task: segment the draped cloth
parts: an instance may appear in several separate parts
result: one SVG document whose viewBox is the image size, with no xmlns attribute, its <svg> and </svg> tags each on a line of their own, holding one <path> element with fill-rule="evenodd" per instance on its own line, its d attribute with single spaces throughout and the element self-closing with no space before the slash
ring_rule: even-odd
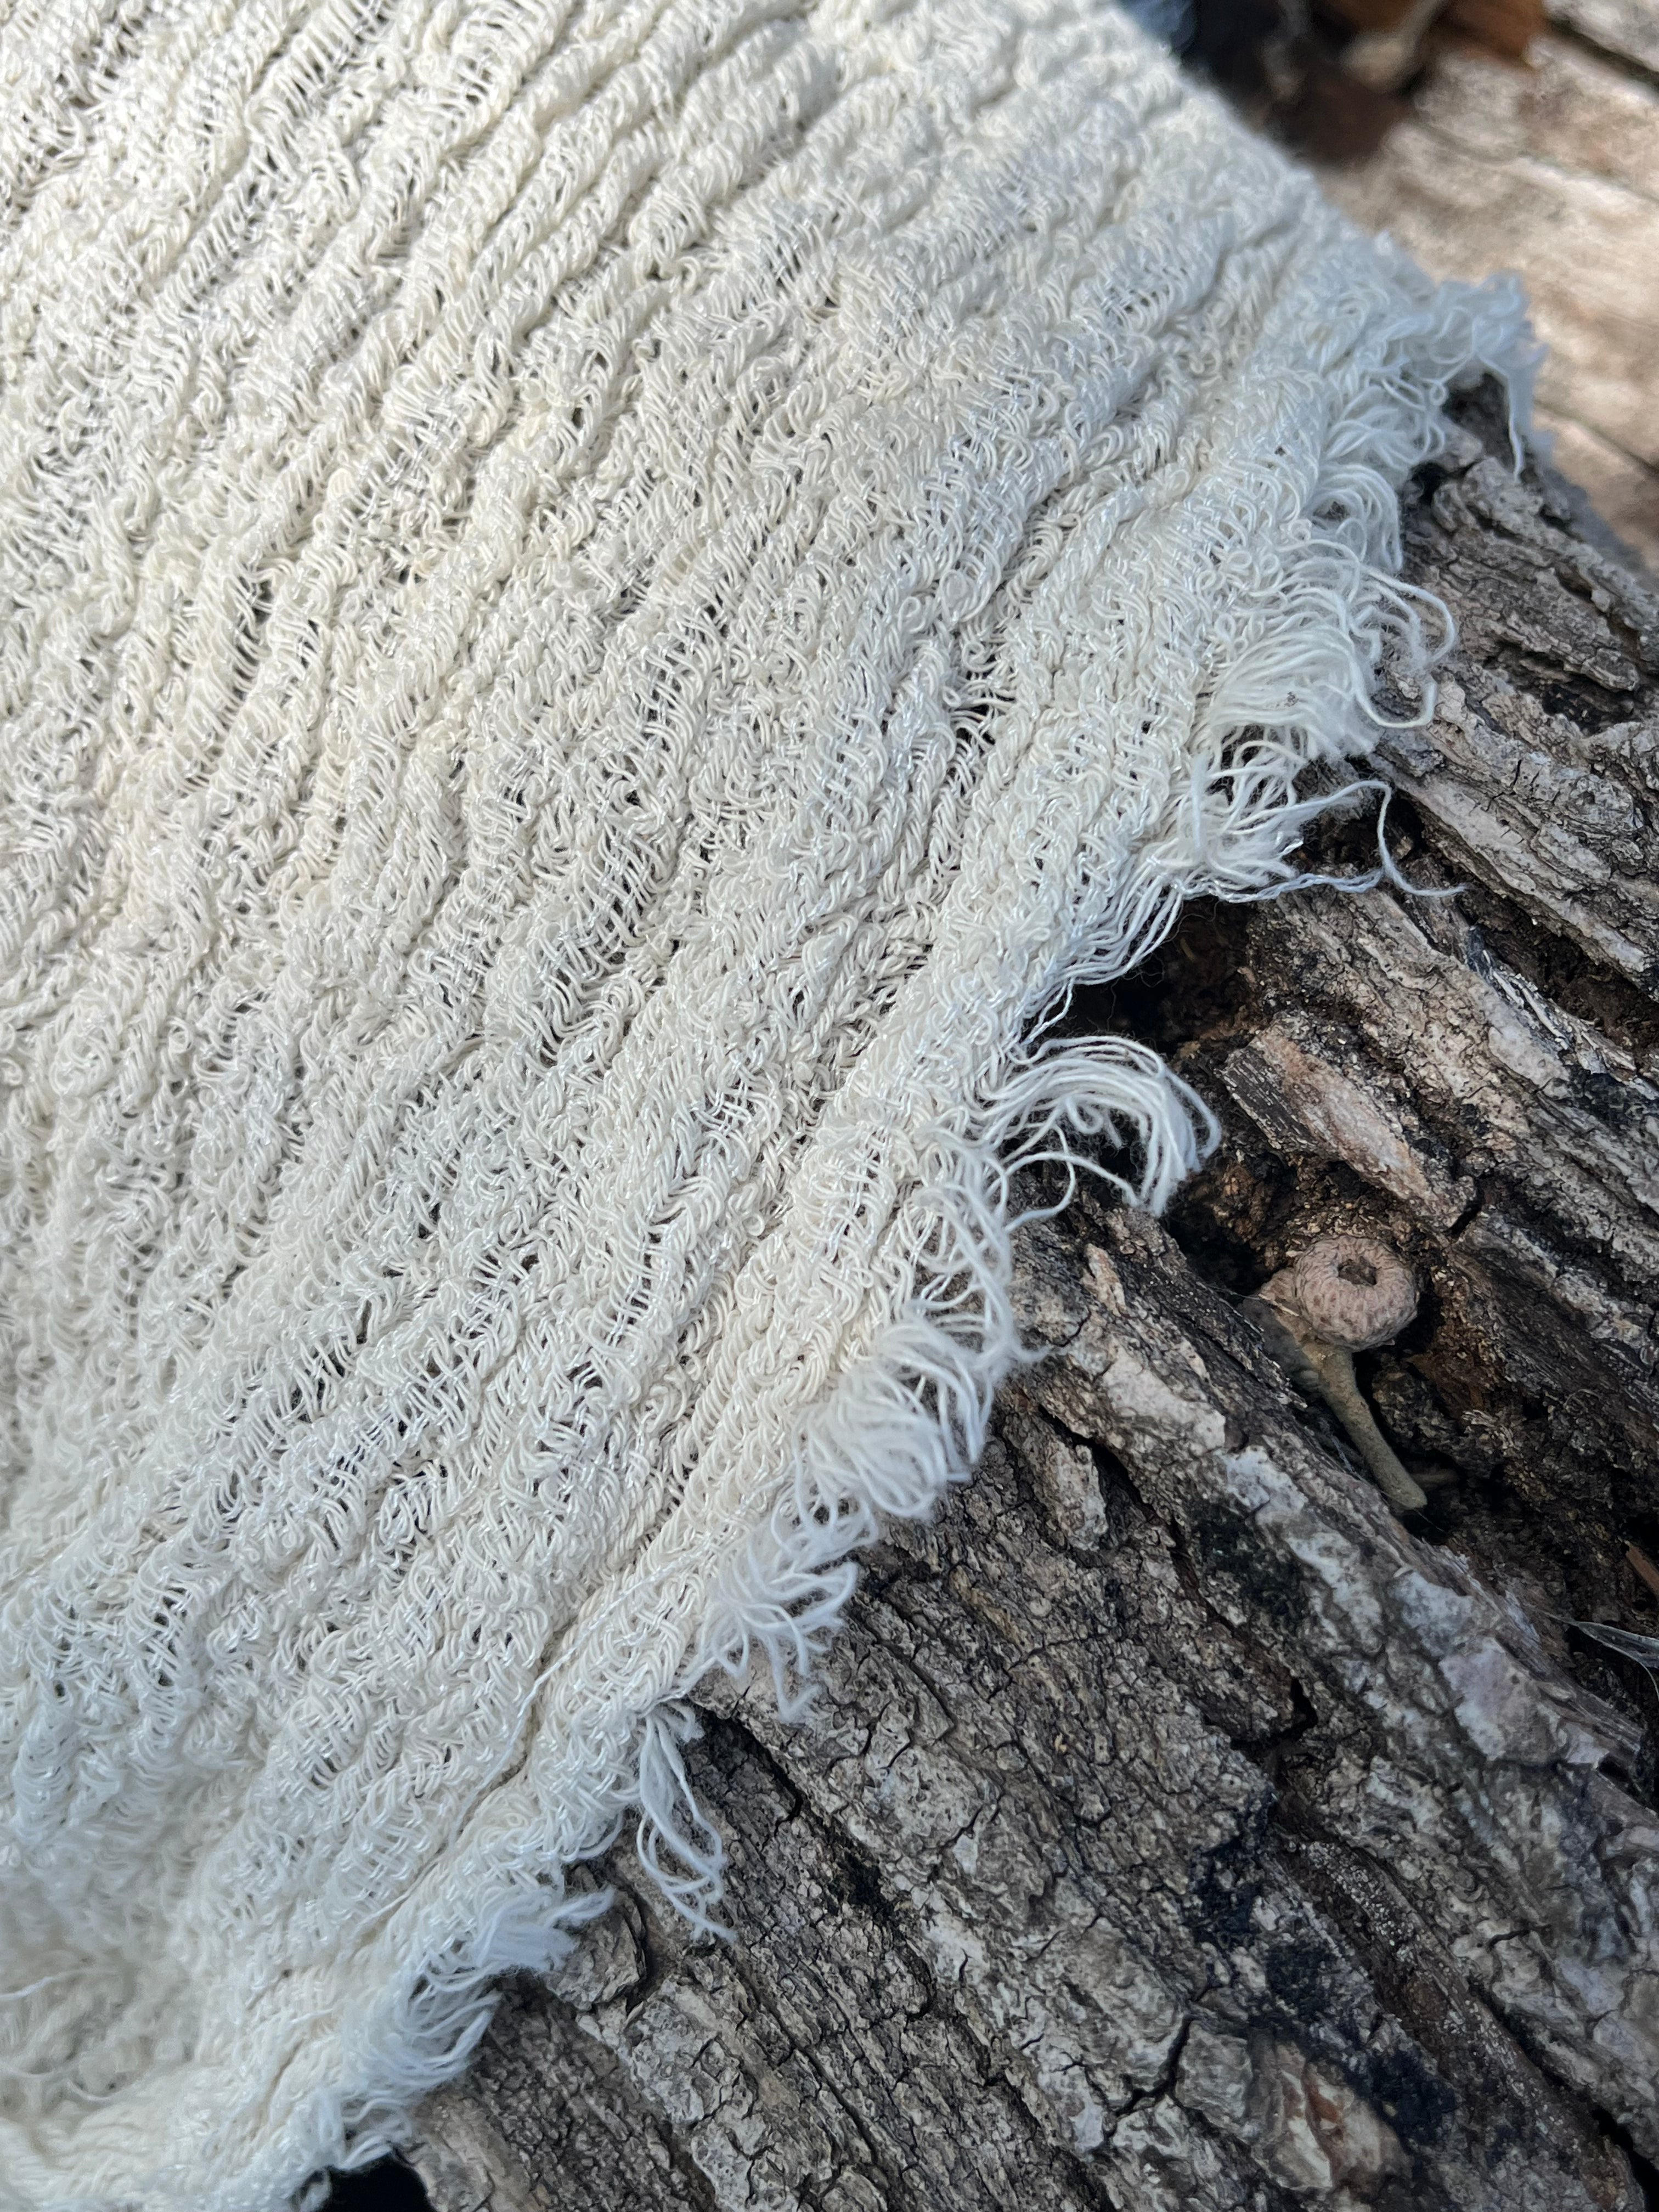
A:
<svg viewBox="0 0 1659 2212">
<path fill-rule="evenodd" d="M 1022 1353 L 1009 1303 L 1012 1164 L 1088 1159 L 1155 1207 L 1208 1141 L 1206 1109 L 1140 1045 L 1060 1030 L 1070 993 L 1131 967 L 1194 895 L 1256 896 L 1295 875 L 1299 770 L 1363 750 L 1376 674 L 1416 702 L 1436 623 L 1398 586 L 1398 486 L 1437 444 L 1448 388 L 1527 358 L 1512 290 L 1440 288 L 1357 232 L 1110 5 L 1052 0 L 9 0 L 0 56 L 0 2206 L 26 2212 L 276 2212 L 330 2164 L 374 2158 L 477 2039 L 498 1976 L 558 1959 L 592 1901 L 566 1876 L 636 1814 L 646 1862 L 694 1917 L 718 1889 L 720 1845 L 685 1791 L 686 1696 L 709 1667 L 771 1663 L 790 1696 L 845 1599 L 856 1544 L 971 1467 L 997 1382 Z"/>
</svg>

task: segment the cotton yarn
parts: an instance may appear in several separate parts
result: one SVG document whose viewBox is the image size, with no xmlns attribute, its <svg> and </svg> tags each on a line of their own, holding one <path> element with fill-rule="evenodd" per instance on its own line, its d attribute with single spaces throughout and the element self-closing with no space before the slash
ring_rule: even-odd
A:
<svg viewBox="0 0 1659 2212">
<path fill-rule="evenodd" d="M 556 1960 L 593 1904 L 565 1877 L 639 1812 L 641 1854 L 686 1911 L 712 1908 L 720 1851 L 684 1787 L 688 1690 L 711 1667 L 769 1661 L 791 1698 L 882 1514 L 920 1515 L 980 1449 L 994 1385 L 1022 1354 L 1008 1299 L 1011 1164 L 1085 1157 L 1156 1207 L 1208 1141 L 1206 1109 L 1139 1046 L 1050 1034 L 1072 988 L 1126 970 L 1197 893 L 1256 896 L 1293 880 L 1302 768 L 1363 750 L 1377 669 L 1419 683 L 1436 627 L 1398 586 L 1397 486 L 1436 446 L 1450 386 L 1527 362 L 1513 288 L 1440 288 L 1352 228 L 1110 6 L 1051 0 L 13 0 L 0 33 L 0 2205 L 26 2212 L 271 2212 L 396 2140 L 416 2098 L 465 2063 L 501 1972 Z"/>
</svg>

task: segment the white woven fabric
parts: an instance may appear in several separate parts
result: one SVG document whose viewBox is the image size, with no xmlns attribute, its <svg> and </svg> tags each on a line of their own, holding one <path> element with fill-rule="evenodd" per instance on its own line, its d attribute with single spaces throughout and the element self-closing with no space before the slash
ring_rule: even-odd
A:
<svg viewBox="0 0 1659 2212">
<path fill-rule="evenodd" d="M 368 2160 L 477 2039 L 494 1976 L 568 1942 L 563 1871 L 642 1803 L 647 1851 L 692 1911 L 713 1891 L 719 1850 L 678 1801 L 685 1689 L 712 1662 L 806 1662 L 878 1512 L 921 1513 L 977 1451 L 991 1390 L 1011 1361 L 1005 1159 L 1107 1129 L 1139 1139 L 1140 1198 L 1156 1205 L 1200 1148 L 1204 1112 L 1137 1048 L 1030 1042 L 1073 983 L 1124 969 L 1195 891 L 1256 892 L 1288 878 L 1299 766 L 1358 746 L 1378 655 L 1423 658 L 1410 608 L 1377 574 L 1397 560 L 1394 486 L 1431 447 L 1449 381 L 1518 358 L 1516 299 L 1430 284 L 1351 228 L 1109 7 L 1064 0 L 16 0 L 3 27 L 0 356 L 0 2205 L 268 2212 L 329 2160 Z"/>
</svg>

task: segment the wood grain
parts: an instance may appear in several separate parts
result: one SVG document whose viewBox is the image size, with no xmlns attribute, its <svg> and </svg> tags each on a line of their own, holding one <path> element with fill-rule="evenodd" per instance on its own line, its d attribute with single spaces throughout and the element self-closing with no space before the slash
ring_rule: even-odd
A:
<svg viewBox="0 0 1659 2212">
<path fill-rule="evenodd" d="M 1659 566 L 1659 88 L 1580 44 L 1550 37 L 1535 41 L 1524 70 L 1474 49 L 1442 52 L 1413 95 L 1409 110 L 1366 160 L 1325 164 L 1321 177 L 1331 196 L 1368 229 L 1387 229 L 1434 274 L 1476 279 L 1502 267 L 1517 270 L 1528 289 L 1536 330 L 1549 349 L 1538 386 L 1541 427 L 1558 436 L 1559 465 L 1587 487 L 1606 521 L 1652 563 Z"/>
</svg>

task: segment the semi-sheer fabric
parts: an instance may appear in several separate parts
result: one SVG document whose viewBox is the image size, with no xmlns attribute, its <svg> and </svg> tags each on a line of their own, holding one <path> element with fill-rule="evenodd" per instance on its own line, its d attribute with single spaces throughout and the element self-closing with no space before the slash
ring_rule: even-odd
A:
<svg viewBox="0 0 1659 2212">
<path fill-rule="evenodd" d="M 1522 362 L 1516 298 L 1431 284 L 1352 228 L 1109 5 L 1051 0 L 12 0 L 0 48 L 0 2207 L 274 2212 L 326 2163 L 371 2158 L 477 2035 L 496 1975 L 554 1959 L 589 1905 L 563 1879 L 639 1808 L 646 1857 L 692 1913 L 713 1898 L 720 1850 L 684 1794 L 685 1692 L 709 1665 L 770 1657 L 786 1689 L 836 1617 L 857 1541 L 972 1463 L 994 1384 L 1020 1352 L 1007 1296 L 1010 1159 L 1089 1149 L 1155 1206 L 1205 1144 L 1205 1109 L 1136 1045 L 1042 1034 L 1073 985 L 1127 968 L 1195 891 L 1243 896 L 1288 880 L 1300 767 L 1359 749 L 1378 662 L 1410 693 L 1434 631 L 1394 587 L 1399 482 L 1431 449 L 1449 383 Z"/>
</svg>

